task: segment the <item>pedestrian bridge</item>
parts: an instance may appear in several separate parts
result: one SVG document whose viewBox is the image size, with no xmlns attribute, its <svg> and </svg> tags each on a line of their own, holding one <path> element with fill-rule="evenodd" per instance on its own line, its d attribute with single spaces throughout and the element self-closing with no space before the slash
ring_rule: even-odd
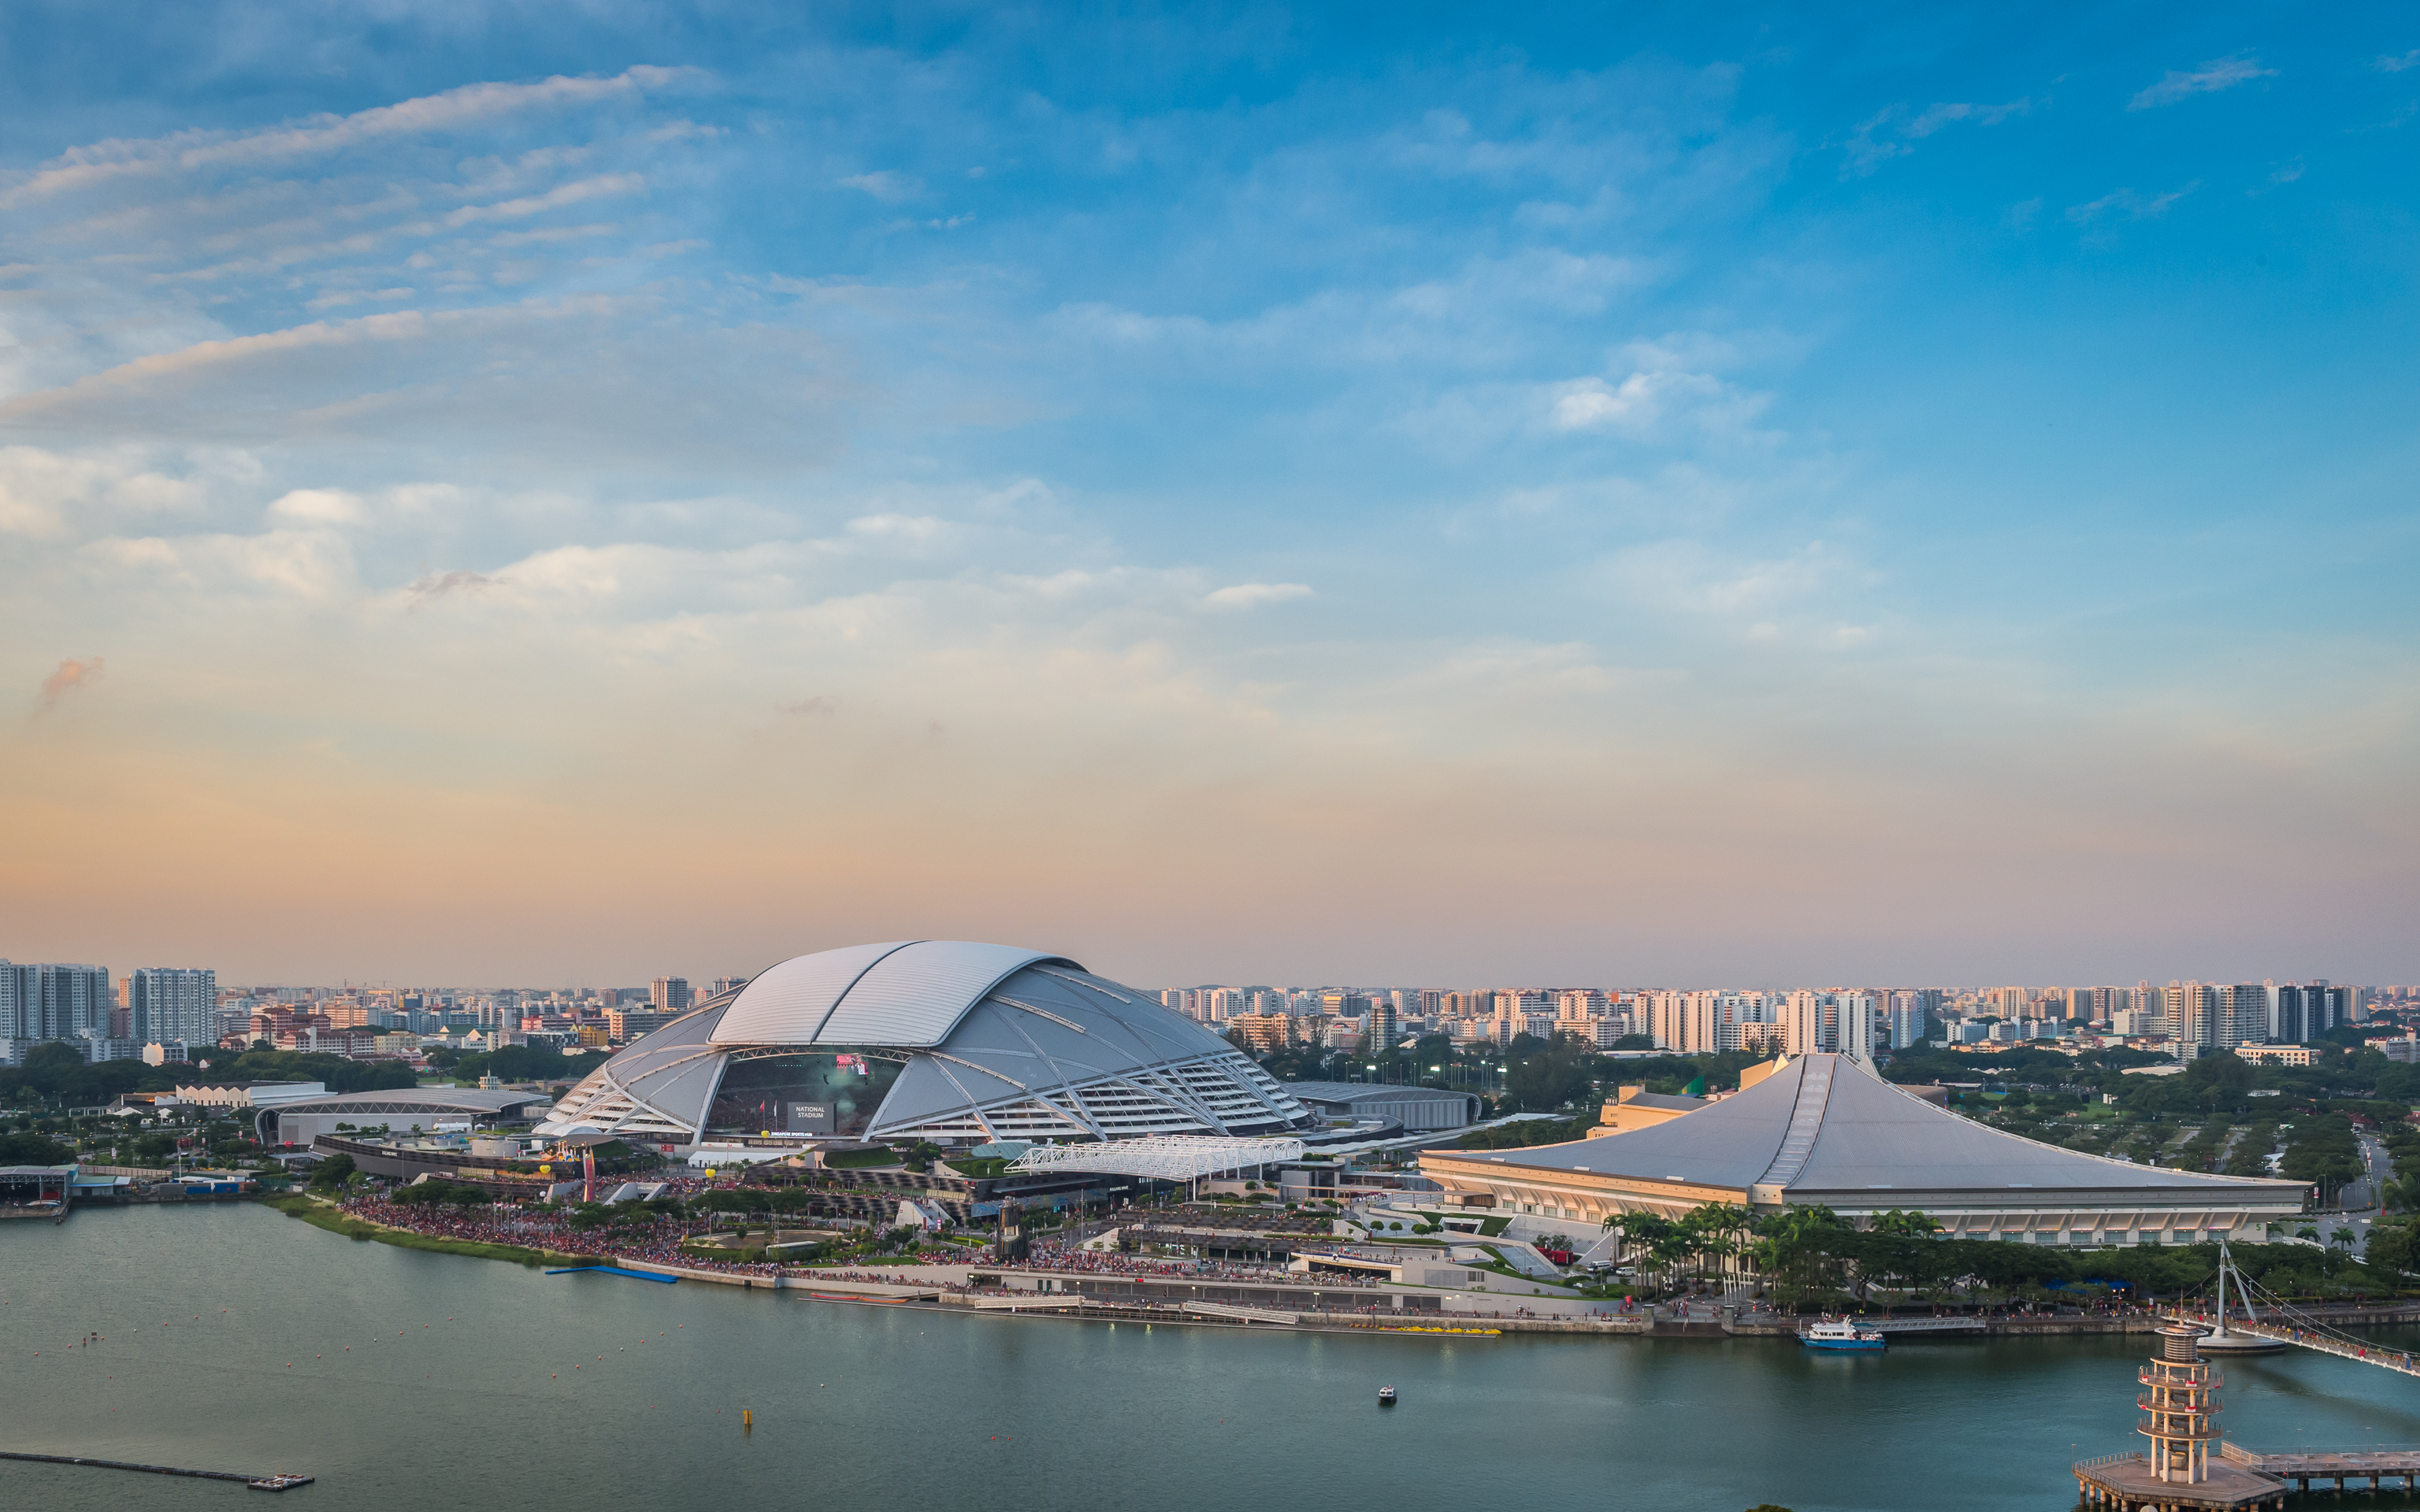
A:
<svg viewBox="0 0 2420 1512">
<path fill-rule="evenodd" d="M 2410 1376 L 2420 1376 L 2420 1367 L 2412 1351 L 2391 1350 L 2347 1335 L 2272 1322 L 2231 1320 L 2226 1325 L 2230 1333 L 2242 1333 L 2386 1368 Z"/>
</svg>

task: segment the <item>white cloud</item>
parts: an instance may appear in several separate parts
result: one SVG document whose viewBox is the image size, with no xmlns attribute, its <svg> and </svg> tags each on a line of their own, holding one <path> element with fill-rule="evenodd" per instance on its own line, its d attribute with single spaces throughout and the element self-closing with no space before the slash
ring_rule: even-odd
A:
<svg viewBox="0 0 2420 1512">
<path fill-rule="evenodd" d="M 0 532 L 39 540 L 67 538 L 90 532 L 98 522 L 191 514 L 202 507 L 210 482 L 252 473 L 256 466 L 247 457 L 201 455 L 191 460 L 191 476 L 179 477 L 157 471 L 141 448 L 127 448 L 80 454 L 23 445 L 0 447 Z"/>
<path fill-rule="evenodd" d="M 362 500 L 356 495 L 340 490 L 301 489 L 284 494 L 269 506 L 268 517 L 274 521 L 299 525 L 342 526 L 362 524 L 367 517 Z"/>
<path fill-rule="evenodd" d="M 1631 343 L 1621 351 L 1633 370 L 1615 380 L 1591 376 L 1547 387 L 1549 427 L 1561 432 L 1609 430 L 1637 440 L 1669 440 L 1687 431 L 1705 436 L 1741 437 L 1768 402 L 1768 396 L 1740 389 L 1709 369 L 1737 360 L 1739 353 L 1729 344 L 1697 333 L 1678 333 L 1655 342 Z"/>
<path fill-rule="evenodd" d="M 2107 219 L 2120 216 L 2133 220 L 2152 219 L 2164 215 L 2173 206 L 2198 187 L 2197 182 L 2154 196 L 2147 196 L 2131 188 L 2121 188 L 2094 201 L 2070 207 L 2065 212 L 2066 218 L 2077 226 L 2088 226 Z"/>
<path fill-rule="evenodd" d="M 1261 605 L 1311 597 L 1314 592 L 1308 585 L 1297 583 L 1269 583 L 1250 582 L 1227 586 L 1209 593 L 1202 600 L 1204 607 L 1221 609 L 1237 609 L 1253 608 Z"/>
<path fill-rule="evenodd" d="M 2170 70 L 2157 83 L 2143 89 L 2131 100 L 2127 108 L 2135 111 L 2173 104 L 2198 95 L 2226 90 L 2259 78 L 2274 76 L 2278 70 L 2260 67 L 2257 59 L 2248 54 L 2211 60 L 2191 70 Z"/>
<path fill-rule="evenodd" d="M 2028 98 L 1999 104 L 1978 104 L 1968 102 L 1935 102 L 1902 124 L 1904 107 L 1895 102 L 1857 124 L 1842 147 L 1846 158 L 1841 172 L 1844 178 L 1869 176 L 1889 161 L 1914 153 L 1912 141 L 1925 139 L 1951 125 L 1962 122 L 1992 127 L 2014 116 L 2030 114 L 2035 102 Z"/>
<path fill-rule="evenodd" d="M 2371 66 L 2379 71 L 2392 73 L 2405 71 L 2420 66 L 2420 49 L 2415 49 L 2399 55 L 2387 54 L 2379 56 Z"/>
<path fill-rule="evenodd" d="M 1873 173 L 1886 161 L 1913 153 L 1914 147 L 1901 141 L 1888 140 L 1882 134 L 1900 112 L 1900 106 L 1891 105 L 1856 125 L 1844 147 L 1847 159 L 1842 171 L 1846 176 L 1860 177 Z"/>
<path fill-rule="evenodd" d="M 307 307 L 313 309 L 337 308 L 368 301 L 393 302 L 410 299 L 416 291 L 408 285 L 374 290 L 332 290 L 318 296 L 307 301 Z"/>
<path fill-rule="evenodd" d="M 922 193 L 924 187 L 922 180 L 914 176 L 888 169 L 840 177 L 836 182 L 840 187 L 859 190 L 884 203 L 898 203 L 913 197 Z"/>
<path fill-rule="evenodd" d="M 189 131 L 154 139 L 115 139 L 70 149 L 0 197 L 0 206 L 86 186 L 115 177 L 263 163 L 275 160 L 330 153 L 386 137 L 443 131 L 478 125 L 516 112 L 636 95 L 703 76 L 701 69 L 638 66 L 612 77 L 552 77 L 535 84 L 482 83 L 342 116 L 322 115 L 253 132 Z"/>
<path fill-rule="evenodd" d="M 2033 107 L 2033 100 L 2028 98 L 1995 105 L 1981 105 L 1970 103 L 1934 103 L 1917 116 L 1907 127 L 1906 135 L 1918 138 L 1928 137 L 1951 123 L 1969 122 L 1984 126 L 1996 125 L 2013 116 L 2029 114 Z"/>
<path fill-rule="evenodd" d="M 1876 625 L 1844 621 L 1843 613 L 1871 616 L 1878 576 L 1842 549 L 1818 539 L 1779 555 L 1752 555 L 1691 539 L 1677 539 L 1626 548 L 1608 557 L 1602 569 L 1606 584 L 1625 605 L 1712 624 L 1737 640 L 1766 644 L 1792 643 L 1822 653 L 1862 649 L 1882 633 Z"/>
<path fill-rule="evenodd" d="M 263 588 L 280 596 L 314 603 L 336 603 L 350 599 L 357 586 L 353 554 L 343 535 L 322 528 L 278 529 L 250 535 L 207 534 L 174 537 L 110 537 L 92 543 L 79 554 L 101 577 L 104 589 L 139 594 L 162 582 L 183 591 L 183 608 L 192 612 L 208 612 L 200 599 L 240 596 Z"/>
</svg>

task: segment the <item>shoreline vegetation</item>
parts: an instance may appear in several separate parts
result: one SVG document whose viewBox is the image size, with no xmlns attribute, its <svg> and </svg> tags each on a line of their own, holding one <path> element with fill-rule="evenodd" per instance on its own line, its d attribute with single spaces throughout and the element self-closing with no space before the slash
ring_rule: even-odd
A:
<svg viewBox="0 0 2420 1512">
<path fill-rule="evenodd" d="M 598 1263 L 597 1257 L 571 1255 L 520 1246 L 448 1239 L 380 1225 L 347 1214 L 332 1203 L 311 1196 L 300 1195 L 261 1198 L 262 1204 L 318 1227 L 357 1241 L 373 1241 L 405 1248 L 514 1262 L 527 1266 L 588 1265 Z"/>
</svg>

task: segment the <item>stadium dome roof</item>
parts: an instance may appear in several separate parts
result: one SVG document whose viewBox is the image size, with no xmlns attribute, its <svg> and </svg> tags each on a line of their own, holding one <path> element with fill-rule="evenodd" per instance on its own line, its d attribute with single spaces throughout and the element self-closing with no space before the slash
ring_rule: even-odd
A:
<svg viewBox="0 0 2420 1512">
<path fill-rule="evenodd" d="M 1100 1138 L 1170 1134 L 1262 1135 L 1314 1124 L 1317 1119 L 1254 1062 L 1202 1026 L 1060 955 L 974 942 L 908 941 L 843 948 L 788 959 L 625 1049 L 563 1098 L 538 1133 L 554 1136 L 592 1129 L 673 1145 L 693 1144 L 713 1134 L 788 1134 L 976 1143 L 1000 1139 Z"/>
<path fill-rule="evenodd" d="M 1679 1213 L 1704 1202 L 1736 1203 L 1760 1211 L 1819 1203 L 1845 1215 L 1917 1208 L 1959 1233 L 2022 1234 L 2036 1242 L 2132 1242 L 2099 1238 L 2105 1233 L 2242 1233 L 2256 1223 L 2292 1217 L 2301 1211 L 2304 1189 L 2300 1183 L 2258 1178 L 2207 1175 L 2090 1155 L 2029 1139 L 1950 1113 L 1882 1079 L 1854 1056 L 1812 1054 L 1798 1057 L 1747 1088 L 1663 1123 L 1599 1138 L 1508 1151 L 1435 1150 L 1423 1153 L 1422 1170 L 1453 1190 L 1489 1191 L 1513 1211 L 1603 1221 L 1625 1211 Z"/>
</svg>

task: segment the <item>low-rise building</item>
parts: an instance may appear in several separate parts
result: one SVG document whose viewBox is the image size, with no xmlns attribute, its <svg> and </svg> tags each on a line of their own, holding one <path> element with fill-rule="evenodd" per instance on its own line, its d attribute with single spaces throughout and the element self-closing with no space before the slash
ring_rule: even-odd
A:
<svg viewBox="0 0 2420 1512">
<path fill-rule="evenodd" d="M 1620 1086 L 1616 1098 L 1603 1104 L 1599 1124 L 1589 1131 L 1587 1137 L 1597 1138 L 1645 1128 L 1691 1113 L 1706 1105 L 1706 1099 L 1695 1096 L 1648 1093 L 1642 1084 Z"/>
<path fill-rule="evenodd" d="M 550 1108 L 552 1099 L 539 1091 L 441 1088 L 404 1088 L 333 1094 L 315 1087 L 316 1095 L 283 1100 L 262 1105 L 255 1119 L 256 1134 L 264 1145 L 312 1145 L 323 1135 L 337 1134 L 340 1123 L 352 1133 L 382 1127 L 396 1134 L 428 1134 L 528 1122 Z"/>
<path fill-rule="evenodd" d="M 174 1092 L 179 1102 L 214 1109 L 250 1109 L 270 1107 L 293 1100 L 325 1094 L 325 1083 L 315 1081 L 240 1080 L 179 1083 Z"/>
<path fill-rule="evenodd" d="M 2268 1064 L 2295 1067 L 2308 1067 L 2314 1063 L 2317 1053 L 2313 1046 L 2298 1044 L 2241 1044 L 2233 1049 L 2238 1058 Z"/>
<path fill-rule="evenodd" d="M 1284 1084 L 1285 1089 L 1307 1106 L 1331 1118 L 1354 1120 L 1376 1119 L 1395 1122 L 1410 1133 L 1466 1128 L 1479 1119 L 1481 1100 L 1474 1093 L 1436 1088 L 1361 1083 L 1296 1082 Z"/>
</svg>

